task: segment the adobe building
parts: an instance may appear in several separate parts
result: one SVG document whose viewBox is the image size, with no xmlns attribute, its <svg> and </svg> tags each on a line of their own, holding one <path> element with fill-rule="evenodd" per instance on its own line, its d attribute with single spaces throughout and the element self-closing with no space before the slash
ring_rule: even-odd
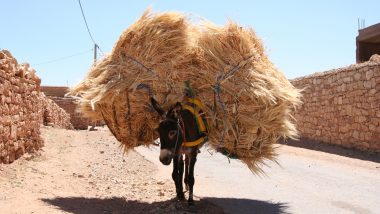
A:
<svg viewBox="0 0 380 214">
<path fill-rule="evenodd" d="M 89 125 L 92 125 L 91 121 L 87 118 L 84 117 L 81 113 L 77 111 L 77 104 L 75 99 L 71 97 L 65 97 L 65 94 L 67 94 L 69 89 L 68 87 L 56 86 L 41 86 L 41 92 L 42 92 L 48 97 L 54 101 L 62 108 L 68 113 L 69 113 L 71 118 L 71 122 L 74 128 L 82 130 L 87 129 Z"/>
<path fill-rule="evenodd" d="M 366 28 L 360 29 L 359 30 L 359 34 L 356 38 L 356 62 L 359 63 L 364 62 L 369 60 L 372 55 L 376 54 L 380 55 L 380 23 L 373 25 Z"/>
</svg>

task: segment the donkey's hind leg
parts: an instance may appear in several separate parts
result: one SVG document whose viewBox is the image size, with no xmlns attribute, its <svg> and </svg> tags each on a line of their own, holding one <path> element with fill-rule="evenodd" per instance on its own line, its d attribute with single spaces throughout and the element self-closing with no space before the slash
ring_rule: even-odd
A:
<svg viewBox="0 0 380 214">
<path fill-rule="evenodd" d="M 189 159 L 190 159 L 189 172 L 188 177 L 189 193 L 188 204 L 190 205 L 194 205 L 193 194 L 193 187 L 195 182 L 194 175 L 194 168 L 197 158 L 197 154 L 195 153 L 196 154 L 192 154 Z"/>
<path fill-rule="evenodd" d="M 173 166 L 172 179 L 174 180 L 176 188 L 177 199 L 179 200 L 183 200 L 185 199 L 183 191 L 183 186 L 182 184 L 184 163 L 182 157 L 182 155 L 175 155 L 177 156 L 173 157 Z"/>
</svg>

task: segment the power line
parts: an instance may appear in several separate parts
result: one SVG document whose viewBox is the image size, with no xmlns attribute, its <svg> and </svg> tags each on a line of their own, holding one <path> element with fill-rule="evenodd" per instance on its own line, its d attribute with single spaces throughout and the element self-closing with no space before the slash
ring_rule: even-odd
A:
<svg viewBox="0 0 380 214">
<path fill-rule="evenodd" d="M 84 20 L 88 33 L 90 37 L 93 42 L 98 48 L 102 53 L 104 55 L 103 51 L 102 50 L 99 46 L 95 41 L 92 35 L 88 26 L 87 20 L 86 20 L 83 9 L 81 3 L 81 2 L 82 1 L 78 0 L 79 5 L 81 10 L 82 16 Z"/>
<path fill-rule="evenodd" d="M 82 52 L 66 56 L 51 60 L 43 62 L 37 63 L 35 66 L 46 64 L 52 63 L 55 62 L 64 60 L 70 58 L 81 55 L 85 54 L 89 52 L 91 52 L 94 50 L 92 49 Z"/>
</svg>

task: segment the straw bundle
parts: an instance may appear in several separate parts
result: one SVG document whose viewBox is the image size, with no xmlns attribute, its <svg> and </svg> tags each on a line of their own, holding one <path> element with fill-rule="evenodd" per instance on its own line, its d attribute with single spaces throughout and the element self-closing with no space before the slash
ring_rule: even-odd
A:
<svg viewBox="0 0 380 214">
<path fill-rule="evenodd" d="M 242 160 L 254 173 L 262 173 L 260 166 L 266 159 L 275 160 L 274 144 L 280 137 L 295 138 L 298 134 L 292 121 L 291 112 L 300 101 L 300 93 L 289 82 L 280 71 L 276 69 L 266 56 L 261 42 L 256 36 L 252 29 L 245 29 L 232 22 L 222 28 L 208 23 L 201 26 L 190 25 L 182 15 L 177 13 L 152 14 L 146 11 L 143 16 L 123 33 L 113 49 L 112 53 L 91 69 L 85 80 L 72 90 L 71 94 L 81 97 L 81 111 L 93 119 L 103 118 L 116 138 L 128 149 L 142 144 L 147 145 L 152 144 L 156 136 L 154 129 L 157 125 L 158 119 L 156 114 L 150 106 L 149 97 L 155 95 L 160 103 L 167 106 L 176 101 L 180 101 L 185 81 L 189 82 L 197 97 L 205 104 L 208 122 L 210 126 L 210 144 L 216 151 L 223 151 Z"/>
<path fill-rule="evenodd" d="M 158 120 L 156 112 L 150 107 L 149 98 L 154 91 L 160 103 L 165 103 L 167 98 L 171 96 L 171 91 L 175 91 L 176 87 L 171 87 L 170 80 L 166 80 L 167 73 L 175 69 L 176 64 L 180 62 L 187 48 L 187 31 L 189 25 L 183 15 L 175 13 L 152 14 L 147 10 L 139 20 L 122 33 L 111 54 L 102 59 L 98 64 L 92 67 L 87 76 L 79 85 L 71 89 L 70 95 L 80 97 L 80 110 L 87 116 L 95 120 L 103 118 L 111 131 L 122 144 L 126 150 L 142 144 L 149 145 L 155 140 L 157 136 L 154 130 L 157 125 Z"/>
<path fill-rule="evenodd" d="M 300 94 L 283 75 L 269 60 L 265 54 L 261 41 L 257 37 L 252 29 L 245 29 L 231 22 L 222 28 L 207 22 L 203 25 L 199 33 L 197 47 L 200 58 L 198 73 L 202 78 L 195 80 L 191 83 L 198 91 L 199 96 L 207 103 L 207 114 L 211 123 L 210 143 L 214 149 L 224 151 L 233 156 L 237 157 L 247 164 L 250 169 L 255 172 L 261 172 L 260 165 L 266 159 L 275 160 L 275 151 L 273 147 L 279 138 L 297 138 L 297 131 L 292 121 L 291 112 L 295 106 L 300 103 Z M 189 73 L 187 78 L 192 79 L 193 74 Z"/>
</svg>

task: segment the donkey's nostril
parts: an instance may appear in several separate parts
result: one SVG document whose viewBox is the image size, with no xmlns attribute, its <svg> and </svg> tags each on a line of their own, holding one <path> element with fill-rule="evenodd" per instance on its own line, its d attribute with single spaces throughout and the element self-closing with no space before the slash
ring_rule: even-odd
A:
<svg viewBox="0 0 380 214">
<path fill-rule="evenodd" d="M 171 162 L 171 158 L 167 157 L 163 157 L 165 158 L 160 158 L 160 162 L 164 164 L 165 165 L 169 165 Z"/>
<path fill-rule="evenodd" d="M 170 165 L 171 161 L 169 158 L 164 164 L 165 165 Z"/>
<path fill-rule="evenodd" d="M 172 156 L 172 152 L 170 150 L 166 149 L 162 149 L 160 152 L 160 154 L 159 158 L 160 162 L 164 164 L 165 165 L 169 165 L 171 162 Z"/>
</svg>

